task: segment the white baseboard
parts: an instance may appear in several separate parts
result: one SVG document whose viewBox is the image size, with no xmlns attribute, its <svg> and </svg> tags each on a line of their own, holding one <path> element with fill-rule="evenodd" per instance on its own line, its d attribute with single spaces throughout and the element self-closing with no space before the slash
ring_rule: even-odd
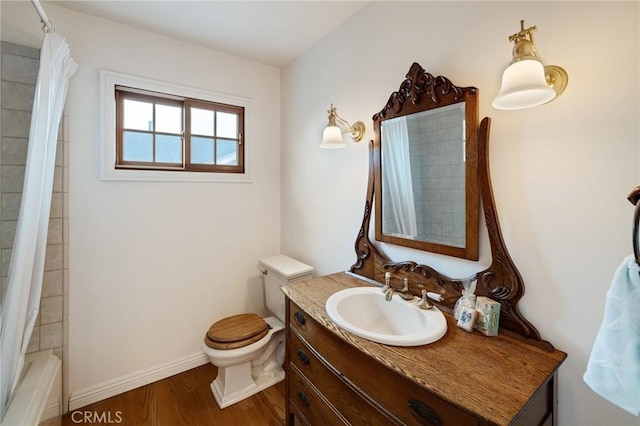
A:
<svg viewBox="0 0 640 426">
<path fill-rule="evenodd" d="M 187 356 L 137 372 L 104 382 L 87 388 L 72 392 L 69 399 L 69 411 L 71 411 L 102 400 L 177 374 L 205 364 L 209 361 L 203 352 L 198 352 Z"/>
<path fill-rule="evenodd" d="M 58 417 L 62 415 L 61 411 L 60 400 L 56 399 L 55 400 L 51 400 L 45 405 L 43 413 L 41 417 L 41 422 L 53 418 Z"/>
</svg>

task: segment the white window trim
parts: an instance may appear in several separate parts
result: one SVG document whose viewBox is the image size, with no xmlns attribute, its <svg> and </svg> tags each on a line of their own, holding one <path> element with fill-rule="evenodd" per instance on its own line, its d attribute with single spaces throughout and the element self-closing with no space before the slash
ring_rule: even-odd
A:
<svg viewBox="0 0 640 426">
<path fill-rule="evenodd" d="M 155 181 L 178 182 L 233 182 L 248 183 L 252 182 L 252 100 L 249 98 L 208 91 L 105 70 L 100 70 L 100 96 L 101 104 L 100 133 L 102 137 L 100 153 L 100 179 L 104 181 Z M 185 171 L 115 169 L 116 156 L 115 113 L 115 89 L 117 85 L 130 87 L 172 95 L 244 107 L 244 173 L 189 172 Z"/>
</svg>

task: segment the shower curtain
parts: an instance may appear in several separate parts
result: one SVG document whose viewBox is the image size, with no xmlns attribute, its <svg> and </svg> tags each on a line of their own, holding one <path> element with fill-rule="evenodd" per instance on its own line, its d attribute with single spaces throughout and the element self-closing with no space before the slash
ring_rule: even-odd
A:
<svg viewBox="0 0 640 426">
<path fill-rule="evenodd" d="M 8 275 L 7 290 L 4 297 L 0 315 L 0 419 L 4 414 L 20 378 L 27 348 L 39 310 L 54 172 L 57 137 L 69 81 L 77 67 L 70 55 L 69 48 L 64 38 L 52 32 L 46 32 L 40 56 L 40 64 L 31 119 L 23 192 Z"/>
<path fill-rule="evenodd" d="M 383 122 L 382 130 L 382 140 L 384 145 L 382 152 L 383 200 L 387 200 L 383 208 L 383 233 L 388 234 L 400 234 L 409 238 L 415 238 L 418 232 L 413 191 L 413 185 L 411 172 L 408 129 L 406 117 L 401 117 Z"/>
</svg>

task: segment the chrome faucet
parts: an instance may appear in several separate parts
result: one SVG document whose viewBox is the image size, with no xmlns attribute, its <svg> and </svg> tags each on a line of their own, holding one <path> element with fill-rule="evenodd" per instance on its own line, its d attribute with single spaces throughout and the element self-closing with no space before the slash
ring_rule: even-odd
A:
<svg viewBox="0 0 640 426">
<path fill-rule="evenodd" d="M 400 296 L 405 300 L 411 300 L 415 297 L 410 293 L 409 288 L 408 278 L 404 277 L 406 278 L 403 278 L 403 287 L 399 292 Z"/>
<path fill-rule="evenodd" d="M 405 300 L 412 300 L 414 297 L 409 290 L 408 278 L 403 278 L 403 286 L 401 290 L 397 290 L 390 286 L 390 273 L 386 271 L 385 276 L 385 284 L 382 290 L 385 296 L 385 301 L 391 301 L 394 294 L 397 293 Z"/>
</svg>

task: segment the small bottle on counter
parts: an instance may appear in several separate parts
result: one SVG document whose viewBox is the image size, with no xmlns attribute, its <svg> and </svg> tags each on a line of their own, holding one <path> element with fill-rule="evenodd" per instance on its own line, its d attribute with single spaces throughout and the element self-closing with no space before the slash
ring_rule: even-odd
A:
<svg viewBox="0 0 640 426">
<path fill-rule="evenodd" d="M 467 307 L 475 310 L 476 306 L 476 297 L 475 292 L 477 281 L 474 276 L 462 280 L 463 288 L 462 292 L 462 296 L 459 298 L 454 306 L 454 317 L 457 321 L 459 318 L 463 308 Z"/>
</svg>

